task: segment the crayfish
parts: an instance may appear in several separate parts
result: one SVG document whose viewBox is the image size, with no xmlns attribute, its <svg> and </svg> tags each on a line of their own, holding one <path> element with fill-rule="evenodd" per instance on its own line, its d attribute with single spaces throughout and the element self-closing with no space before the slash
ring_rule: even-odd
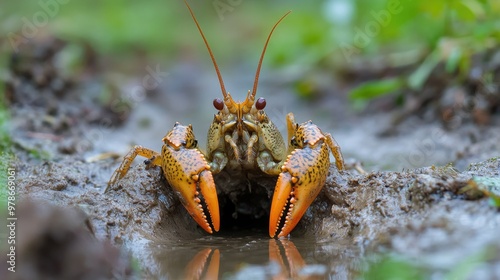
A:
<svg viewBox="0 0 500 280">
<path fill-rule="evenodd" d="M 248 92 L 244 102 L 236 102 L 226 90 L 218 67 L 211 49 L 193 12 L 185 0 L 189 11 L 203 39 L 213 63 L 220 83 L 223 99 L 215 98 L 213 105 L 217 111 L 208 131 L 207 151 L 203 152 L 199 148 L 191 125 L 185 126 L 177 122 L 162 140 L 164 144 L 161 153 L 136 145 L 125 157 L 121 165 L 114 173 L 108 184 L 108 188 L 126 175 L 134 158 L 139 155 L 148 158 L 145 162 L 148 167 L 160 166 L 169 184 L 177 194 L 183 205 L 192 217 L 206 232 L 211 233 L 220 229 L 220 218 L 218 193 L 213 176 L 225 170 L 233 174 L 259 173 L 277 177 L 269 213 L 269 235 L 276 238 L 287 236 L 295 227 L 324 185 L 330 164 L 330 152 L 332 153 L 338 170 L 344 170 L 344 163 L 340 148 L 332 136 L 324 132 L 310 121 L 300 124 L 296 123 L 292 112 L 286 116 L 288 136 L 288 148 L 278 129 L 265 113 L 266 101 L 263 97 L 256 99 L 256 94 L 261 66 L 268 43 L 275 28 L 290 12 L 281 17 L 269 33 L 260 57 L 252 90 Z"/>
</svg>

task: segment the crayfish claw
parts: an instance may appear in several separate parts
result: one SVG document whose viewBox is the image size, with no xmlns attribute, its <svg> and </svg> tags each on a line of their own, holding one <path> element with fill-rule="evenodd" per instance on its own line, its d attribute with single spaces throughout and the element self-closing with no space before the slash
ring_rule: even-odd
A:
<svg viewBox="0 0 500 280">
<path fill-rule="evenodd" d="M 300 148 L 296 148 L 291 152 L 283 166 L 277 182 L 272 200 L 270 215 L 269 233 L 272 238 L 276 237 L 278 238 L 286 236 L 293 230 L 309 207 L 317 196 L 325 184 L 329 166 L 329 151 L 327 145 L 321 141 L 307 141 L 310 137 L 304 137 Z M 299 132 L 306 128 L 312 131 L 307 124 L 300 127 Z"/>
<path fill-rule="evenodd" d="M 275 188 L 271 207 L 270 216 L 269 230 L 269 234 L 273 239 L 278 233 L 278 237 L 285 236 L 292 230 L 288 231 L 289 226 L 295 227 L 296 224 L 291 216 L 291 211 L 294 207 L 290 208 L 291 202 L 290 204 L 292 189 L 292 182 L 291 184 L 292 177 L 290 173 L 286 172 L 280 174 Z"/>
<path fill-rule="evenodd" d="M 213 229 L 217 232 L 220 227 L 220 218 L 218 202 L 217 194 L 214 181 L 212 174 L 209 170 L 205 170 L 200 173 L 199 180 L 199 188 L 204 199 L 205 204 L 209 214 Z"/>
<path fill-rule="evenodd" d="M 181 147 L 177 148 L 168 146 L 163 148 L 163 168 L 166 179 L 177 194 L 183 205 L 192 217 L 206 232 L 211 233 L 219 230 L 220 226 L 219 208 L 217 194 L 213 177 L 210 168 L 201 152 L 195 148 Z M 173 128 L 179 130 L 186 127 L 179 125 Z"/>
</svg>

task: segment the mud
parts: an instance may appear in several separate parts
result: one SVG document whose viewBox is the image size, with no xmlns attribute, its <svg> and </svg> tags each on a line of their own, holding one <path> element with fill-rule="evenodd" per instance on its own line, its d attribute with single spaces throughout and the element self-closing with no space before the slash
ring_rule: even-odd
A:
<svg viewBox="0 0 500 280">
<path fill-rule="evenodd" d="M 473 271 L 495 278 L 499 277 L 500 243 L 497 238 L 500 227 L 500 213 L 498 209 L 490 205 L 487 198 L 473 199 L 459 192 L 473 176 L 498 177 L 500 172 L 500 160 L 496 158 L 472 165 L 468 171 L 458 172 L 451 167 L 428 167 L 405 172 L 377 172 L 361 175 L 354 171 L 339 173 L 332 165 L 326 186 L 290 238 L 297 243 L 302 256 L 315 255 L 313 263 L 323 263 L 324 275 L 351 278 L 362 270 L 361 264 L 366 257 L 366 252 L 391 252 L 401 255 L 441 276 L 471 255 L 490 249 L 487 262 Z M 248 241 L 238 237 L 237 227 L 210 237 L 193 221 L 167 186 L 158 169 L 147 170 L 140 164 L 133 168 L 117 187 L 104 194 L 103 189 L 106 177 L 99 176 L 96 165 L 109 169 L 110 163 L 90 163 L 67 159 L 57 162 L 34 164 L 17 163 L 16 167 L 19 172 L 19 197 L 23 200 L 28 198 L 72 208 L 81 209 L 85 212 L 98 240 L 110 240 L 112 244 L 130 253 L 139 262 L 143 276 L 156 278 L 161 275 L 176 278 L 181 276 L 179 268 L 191 260 L 193 248 L 219 249 L 222 253 L 231 256 L 225 265 L 235 276 L 238 272 L 237 264 L 231 265 L 235 248 Z M 262 250 L 267 251 L 266 228 L 240 232 L 255 242 L 257 247 L 266 244 Z M 60 225 L 50 223 L 51 230 L 59 229 Z M 315 240 L 301 247 L 303 240 Z M 250 262 L 252 258 L 243 254 L 243 259 Z M 20 225 L 19 232 L 28 231 Z M 186 246 L 184 256 L 180 248 Z M 250 246 L 248 253 L 254 254 Z M 273 274 L 272 270 L 264 273 Z"/>
<path fill-rule="evenodd" d="M 16 246 L 15 254 L 15 266 L 8 263 L 13 260 L 8 256 L 2 255 L 2 269 L 0 273 L 3 279 L 123 279 L 132 277 L 134 272 L 132 267 L 131 260 L 126 252 L 122 252 L 107 240 L 97 240 L 93 234 L 93 225 L 81 210 L 52 206 L 43 201 L 36 201 L 26 200 L 17 207 L 17 213 L 19 217 L 18 229 L 16 239 L 17 243 L 10 243 Z M 9 266 L 13 271 L 6 270 Z"/>
<path fill-rule="evenodd" d="M 274 276 L 349 279 L 359 276 L 385 254 L 396 255 L 423 270 L 434 279 L 444 278 L 463 264 L 472 262 L 467 272 L 473 278 L 500 279 L 500 211 L 482 194 L 461 191 L 475 178 L 498 179 L 500 175 L 498 129 L 494 127 L 463 126 L 452 132 L 442 131 L 440 123 L 434 125 L 411 120 L 399 127 L 400 133 L 387 138 L 378 136 L 373 122 L 384 123 L 388 115 L 345 118 L 342 124 L 332 125 L 330 118 L 318 118 L 319 125 L 333 132 L 351 166 L 360 161 L 369 163 L 367 175 L 352 169 L 339 173 L 332 165 L 325 187 L 289 238 L 279 241 L 267 237 L 267 217 L 235 223 L 230 220 L 246 211 L 252 216 L 268 209 L 265 199 L 274 183 L 273 178 L 234 181 L 230 176 L 222 175 L 215 178 L 221 190 L 230 185 L 241 186 L 240 195 L 249 189 L 257 190 L 260 207 L 254 206 L 241 195 L 237 200 L 243 209 L 230 209 L 225 212 L 220 233 L 209 235 L 197 226 L 171 191 L 159 169 L 147 169 L 139 160 L 118 184 L 105 194 L 104 189 L 113 171 L 119 164 L 117 153 L 121 155 L 134 143 L 154 148 L 159 146 L 161 137 L 175 120 L 180 120 L 182 115 L 168 111 L 160 121 L 153 117 L 159 114 L 157 100 L 145 100 L 126 115 L 113 113 L 108 104 L 81 98 L 81 88 L 72 88 L 59 95 L 45 95 L 45 99 L 29 98 L 27 102 L 14 98 L 11 104 L 11 135 L 15 159 L 10 163 L 17 171 L 18 199 L 26 210 L 19 210 L 19 232 L 30 234 L 19 235 L 20 255 L 31 267 L 23 267 L 17 279 L 29 279 L 35 272 L 42 279 L 65 279 L 81 272 L 82 279 L 111 278 L 176 278 L 211 274 L 216 266 L 219 277 L 240 279 L 252 275 L 263 278 Z M 403 155 L 412 155 L 410 143 L 417 138 L 431 141 L 432 146 L 419 154 L 425 158 L 421 167 L 432 161 L 437 165 L 417 168 L 420 161 L 406 162 L 397 159 L 396 148 Z M 300 121 L 308 112 L 299 104 L 287 100 L 281 108 L 296 112 Z M 63 268 L 41 271 L 46 253 L 58 256 L 56 263 Z M 54 110 L 36 103 L 47 99 L 56 105 Z M 87 267 L 77 267 L 70 265 L 92 259 Z M 404 171 L 373 171 L 385 166 Z M 147 115 L 151 122 L 147 128 L 140 127 Z M 267 100 L 270 108 L 272 98 L 280 99 L 280 92 Z M 460 168 L 442 164 L 454 161 Z M 499 123 L 498 116 L 492 116 L 492 123 Z M 60 239 L 61 232 L 72 238 Z M 36 95 L 38 89 L 34 86 L 31 93 Z"/>
</svg>

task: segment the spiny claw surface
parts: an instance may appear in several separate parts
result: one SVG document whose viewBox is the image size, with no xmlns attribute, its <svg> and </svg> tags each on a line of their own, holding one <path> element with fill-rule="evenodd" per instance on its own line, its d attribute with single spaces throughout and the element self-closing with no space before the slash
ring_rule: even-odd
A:
<svg viewBox="0 0 500 280">
<path fill-rule="evenodd" d="M 209 170 L 204 170 L 199 177 L 199 188 L 204 199 L 211 218 L 213 228 L 216 232 L 219 231 L 220 225 L 220 217 L 217 194 L 214 180 L 212 174 L 209 169 L 211 168 L 207 165 Z"/>
<path fill-rule="evenodd" d="M 182 140 L 183 145 L 178 145 L 175 133 L 184 128 L 191 128 L 179 125 L 175 126 L 173 131 L 164 138 L 165 144 L 162 151 L 163 161 L 162 166 L 166 179 L 175 191 L 180 199 L 183 205 L 196 222 L 208 233 L 212 233 L 219 230 L 220 226 L 219 208 L 216 189 L 213 177 L 209 166 L 204 157 L 199 150 L 191 146 L 190 141 Z M 188 138 L 192 137 L 188 133 Z"/>
<path fill-rule="evenodd" d="M 327 147 L 324 143 L 320 143 L 314 147 L 306 146 L 301 149 L 295 149 L 288 158 L 282 168 L 282 172 L 279 176 L 275 189 L 272 201 L 270 215 L 269 233 L 271 237 L 281 237 L 286 236 L 293 230 L 316 197 L 319 193 L 325 183 L 329 165 L 329 152 Z"/>
</svg>

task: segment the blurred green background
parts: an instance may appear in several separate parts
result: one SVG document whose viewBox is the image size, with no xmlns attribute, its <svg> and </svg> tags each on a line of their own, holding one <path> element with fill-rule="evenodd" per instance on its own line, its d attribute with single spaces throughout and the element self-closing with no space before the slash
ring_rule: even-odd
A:
<svg viewBox="0 0 500 280">
<path fill-rule="evenodd" d="M 189 1 L 209 41 L 223 73 L 243 64 L 254 70 L 267 35 L 275 22 L 287 11 L 293 11 L 278 27 L 269 45 L 263 69 L 282 68 L 297 70 L 295 93 L 303 97 L 314 97 L 314 78 L 319 70 L 333 80 L 336 75 L 345 81 L 346 72 L 357 78 L 346 82 L 354 108 L 362 108 L 367 101 L 389 93 L 399 92 L 395 97 L 401 99 L 410 90 L 417 93 L 438 64 L 444 65 L 445 72 L 452 74 L 455 83 L 470 73 L 474 55 L 498 48 L 500 40 L 500 0 L 443 0 L 429 1 L 385 0 L 259 1 L 229 0 Z M 33 37 L 53 36 L 67 42 L 60 62 L 65 76 L 79 77 L 89 60 L 96 57 L 104 73 L 130 73 L 137 76 L 144 75 L 144 65 L 161 63 L 162 69 L 175 67 L 180 61 L 187 59 L 201 61 L 211 69 L 208 53 L 182 0 L 151 0 L 146 2 L 109 0 L 105 1 L 40 0 L 36 1 L 4 1 L 0 14 L 0 79 L 7 82 L 9 74 L 6 66 L 12 53 L 34 42 Z M 383 70 L 373 76 L 373 69 Z"/>
<path fill-rule="evenodd" d="M 472 53 L 497 45 L 500 39 L 500 1 L 489 0 L 439 0 L 435 1 L 381 0 L 270 1 L 218 0 L 214 1 L 189 1 L 220 62 L 237 61 L 256 61 L 267 33 L 280 16 L 289 10 L 294 11 L 279 27 L 269 47 L 266 63 L 273 65 L 285 65 L 296 64 L 302 67 L 310 67 L 326 61 L 333 67 L 349 67 L 358 56 L 371 57 L 389 56 L 383 63 L 394 64 L 413 63 L 436 49 L 440 49 L 440 58 L 450 60 L 450 67 L 467 67 L 465 59 Z M 15 35 L 23 35 L 23 28 L 29 32 L 29 25 L 34 25 L 38 32 L 48 32 L 65 40 L 89 43 L 101 54 L 112 57 L 117 61 L 124 61 L 140 53 L 155 59 L 173 60 L 173 57 L 181 55 L 183 48 L 205 49 L 182 0 L 121 1 L 116 0 L 100 1 L 42 0 L 38 1 L 5 1 L 0 12 L 0 34 L 4 42 L 3 51 L 7 50 Z"/>
<path fill-rule="evenodd" d="M 210 43 L 223 74 L 241 65 L 254 70 L 267 35 L 276 21 L 288 11 L 293 11 L 278 27 L 268 47 L 263 69 L 280 68 L 292 69 L 295 74 L 295 93 L 306 98 L 314 98 L 316 73 L 326 74 L 327 78 L 345 81 L 354 108 L 363 108 L 367 101 L 392 92 L 397 101 L 412 91 L 417 93 L 439 63 L 455 79 L 447 83 L 460 83 L 460 78 L 469 75 L 474 55 L 498 48 L 500 40 L 500 0 L 440 0 L 432 1 L 380 0 L 264 1 L 230 0 L 196 1 L 190 3 Z M 135 77 L 144 76 L 144 65 L 162 65 L 162 70 L 174 68 L 180 61 L 188 59 L 200 61 L 208 68 L 212 67 L 204 45 L 185 5 L 182 0 L 118 1 L 39 0 L 35 1 L 3 1 L 0 11 L 0 80 L 7 81 L 9 77 L 8 64 L 12 54 L 36 41 L 33 37 L 55 36 L 68 43 L 59 57 L 63 76 L 75 78 L 88 74 L 88 59 L 97 58 L 101 72 L 94 75 L 100 77 L 107 73 L 119 73 Z M 8 146 L 8 131 L 4 128 L 9 116 L 0 105 L 0 137 L 3 148 Z"/>
</svg>

